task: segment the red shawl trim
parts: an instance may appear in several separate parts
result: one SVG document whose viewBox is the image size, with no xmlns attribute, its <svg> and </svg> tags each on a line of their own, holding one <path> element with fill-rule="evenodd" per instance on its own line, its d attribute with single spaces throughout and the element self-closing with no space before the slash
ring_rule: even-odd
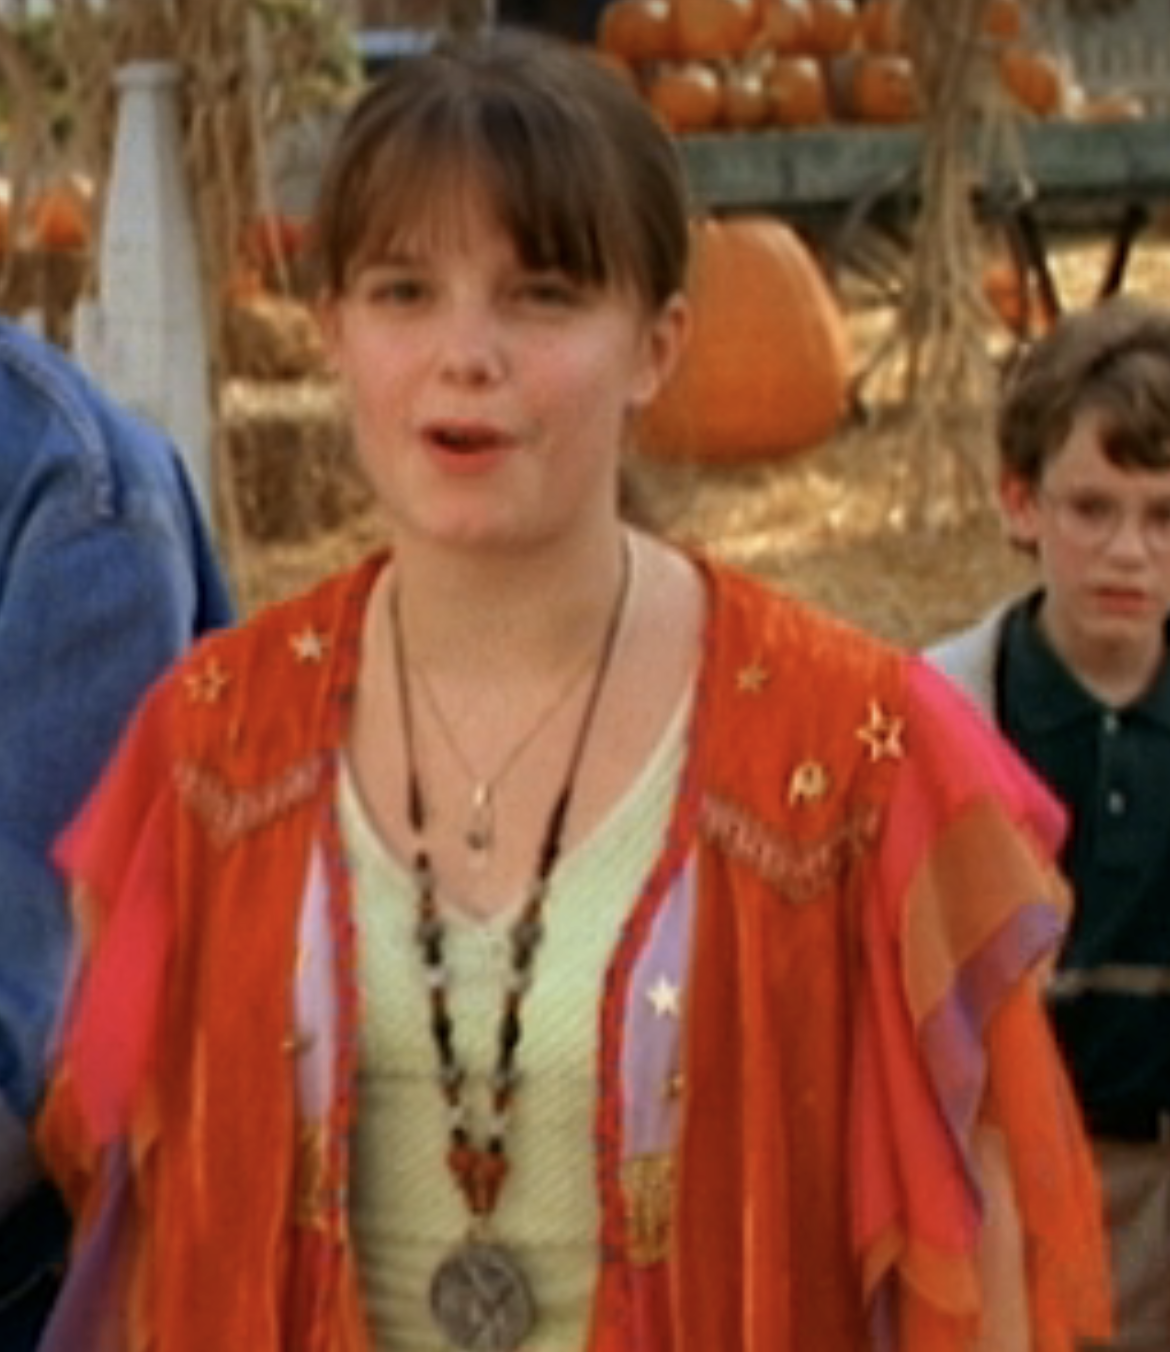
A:
<svg viewBox="0 0 1170 1352">
<path fill-rule="evenodd" d="M 1102 1306 L 1103 1282 L 1099 1240 L 1091 1167 L 1068 1087 L 1027 978 L 1060 941 L 1070 901 L 1050 862 L 1062 828 L 1062 814 L 1044 789 L 1004 745 L 989 739 L 976 713 L 924 665 L 915 661 L 908 669 L 908 756 L 894 792 L 877 875 L 878 902 L 864 913 L 865 1007 L 854 1070 L 855 1243 L 863 1265 L 864 1288 L 880 1325 L 894 1308 L 900 1348 L 961 1349 L 977 1320 L 980 1302 L 977 1260 L 983 1202 L 972 1158 L 975 1119 L 992 1108 L 992 1056 L 1003 1011 L 1017 1005 L 1041 1033 L 1018 1027 L 1019 1043 L 1003 1050 L 1016 1062 L 1032 1057 L 1027 1116 L 1015 1115 L 1010 1154 L 1025 1236 L 1045 1260 L 1030 1272 L 1033 1300 L 1040 1285 L 1081 1283 L 1085 1297 L 1064 1308 L 1037 1337 L 1070 1339 L 1099 1331 L 1101 1322 L 1084 1314 Z M 1054 1157 L 1079 1211 L 1079 1235 L 1066 1237 L 1054 1230 L 1050 1213 L 1034 1206 L 1031 1180 L 1050 1171 Z M 1067 1220 L 1070 1202 L 1051 1199 Z"/>
</svg>

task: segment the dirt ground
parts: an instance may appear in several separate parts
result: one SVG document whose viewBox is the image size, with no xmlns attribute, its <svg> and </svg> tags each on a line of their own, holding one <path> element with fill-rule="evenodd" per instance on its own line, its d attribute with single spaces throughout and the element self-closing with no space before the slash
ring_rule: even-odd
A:
<svg viewBox="0 0 1170 1352">
<path fill-rule="evenodd" d="M 1030 565 L 1007 545 L 991 507 L 947 528 L 909 527 L 902 523 L 897 482 L 906 460 L 896 430 L 851 425 L 827 443 L 793 460 L 747 467 L 718 469 L 655 468 L 650 489 L 670 533 L 758 574 L 888 639 L 915 647 L 969 621 L 998 598 L 1028 584 Z M 233 492 L 225 510 L 228 557 L 242 604 L 249 611 L 302 587 L 360 556 L 382 538 L 381 527 L 343 441 L 335 397 L 321 381 L 288 377 L 297 360 L 272 360 L 278 378 L 233 380 L 227 392 L 227 448 Z M 1104 238 L 1065 243 L 1053 252 L 1054 270 L 1067 304 L 1088 303 L 1109 251 Z M 1127 288 L 1170 303 L 1170 237 L 1163 232 L 1139 243 L 1129 265 Z M 861 354 L 883 317 L 861 307 L 848 313 Z M 313 343 L 307 331 L 296 336 L 301 345 Z M 990 461 L 990 445 L 975 448 Z"/>
</svg>

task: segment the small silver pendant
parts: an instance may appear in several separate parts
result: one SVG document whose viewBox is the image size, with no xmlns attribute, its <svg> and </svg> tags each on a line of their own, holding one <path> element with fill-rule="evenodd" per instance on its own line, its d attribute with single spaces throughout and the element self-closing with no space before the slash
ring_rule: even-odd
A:
<svg viewBox="0 0 1170 1352">
<path fill-rule="evenodd" d="M 446 1258 L 435 1271 L 430 1288 L 430 1308 L 437 1327 L 458 1352 L 514 1352 L 522 1346 L 536 1324 L 536 1308 L 526 1277 L 514 1258 L 500 1245 L 471 1239 Z"/>
<path fill-rule="evenodd" d="M 470 821 L 464 835 L 465 844 L 479 862 L 484 862 L 494 846 L 495 837 L 494 824 L 494 804 L 490 785 L 481 783 L 475 786 L 472 797 L 472 809 Z"/>
</svg>

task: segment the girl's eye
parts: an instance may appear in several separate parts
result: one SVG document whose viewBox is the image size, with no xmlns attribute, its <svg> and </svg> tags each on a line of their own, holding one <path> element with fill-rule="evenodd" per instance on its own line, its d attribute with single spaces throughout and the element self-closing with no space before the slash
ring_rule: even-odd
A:
<svg viewBox="0 0 1170 1352">
<path fill-rule="evenodd" d="M 540 306 L 559 307 L 570 307 L 579 304 L 581 299 L 581 288 L 562 276 L 555 275 L 528 278 L 521 282 L 518 289 L 521 298 L 527 302 Z"/>
<path fill-rule="evenodd" d="M 426 291 L 426 285 L 421 279 L 407 275 L 385 274 L 371 273 L 359 282 L 359 295 L 368 302 L 398 305 L 410 305 L 424 298 Z"/>
</svg>

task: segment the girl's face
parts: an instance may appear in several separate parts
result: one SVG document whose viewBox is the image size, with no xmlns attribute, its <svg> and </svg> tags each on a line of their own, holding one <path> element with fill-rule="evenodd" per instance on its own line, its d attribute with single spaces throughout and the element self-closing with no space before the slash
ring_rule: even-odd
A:
<svg viewBox="0 0 1170 1352">
<path fill-rule="evenodd" d="M 628 291 L 585 287 L 556 271 L 535 271 L 521 261 L 511 240 L 484 199 L 456 199 L 463 226 L 438 238 L 412 240 L 359 267 L 342 294 L 325 303 L 325 336 L 350 407 L 357 448 L 400 547 L 410 536 L 454 548 L 520 550 L 611 523 L 616 514 L 616 479 L 629 417 L 655 395 L 674 365 L 687 322 L 681 297 L 654 316 Z"/>
<path fill-rule="evenodd" d="M 1001 487 L 1002 500 L 1016 541 L 1036 551 L 1045 589 L 1042 620 L 1056 649 L 1075 666 L 1077 656 L 1113 649 L 1154 656 L 1162 652 L 1164 628 L 1170 609 L 1170 470 L 1123 469 L 1110 462 L 1102 449 L 1098 415 L 1089 410 L 1077 419 L 1063 448 L 1045 468 L 1038 488 L 1007 478 Z"/>
</svg>

